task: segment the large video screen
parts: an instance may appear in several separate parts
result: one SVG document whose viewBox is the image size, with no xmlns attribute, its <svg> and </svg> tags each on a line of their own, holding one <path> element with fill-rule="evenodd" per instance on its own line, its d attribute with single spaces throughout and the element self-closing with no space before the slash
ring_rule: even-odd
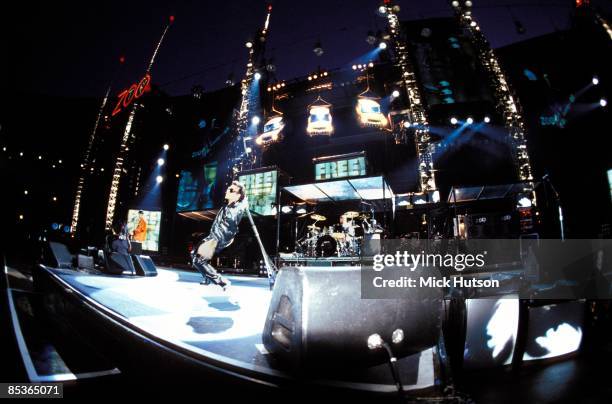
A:
<svg viewBox="0 0 612 404">
<path fill-rule="evenodd" d="M 142 243 L 142 249 L 148 251 L 159 251 L 159 239 L 161 219 L 161 211 L 152 211 L 133 209 L 128 210 L 127 229 L 132 241 Z"/>
<path fill-rule="evenodd" d="M 274 215 L 273 207 L 276 202 L 277 186 L 277 170 L 272 170 L 254 173 L 244 174 L 238 176 L 238 180 L 245 186 L 246 193 L 251 211 L 261 215 Z"/>
<path fill-rule="evenodd" d="M 315 181 L 340 178 L 362 176 L 366 175 L 366 161 L 364 156 L 360 156 L 354 158 L 331 161 L 323 162 L 315 164 Z"/>
<path fill-rule="evenodd" d="M 214 208 L 214 198 L 216 189 L 217 169 L 217 163 L 215 162 L 193 170 L 182 170 L 180 174 L 176 207 L 176 212 L 199 211 Z"/>
</svg>

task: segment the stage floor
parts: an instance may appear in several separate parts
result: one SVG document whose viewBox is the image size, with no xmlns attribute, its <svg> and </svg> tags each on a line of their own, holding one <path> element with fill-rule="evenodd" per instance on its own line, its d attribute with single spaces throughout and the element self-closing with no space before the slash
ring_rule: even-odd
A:
<svg viewBox="0 0 612 404">
<path fill-rule="evenodd" d="M 237 304 L 230 302 L 229 295 L 215 285 L 200 285 L 202 278 L 199 273 L 179 270 L 158 268 L 158 277 L 121 277 L 93 274 L 71 270 L 46 268 L 82 294 L 122 317 L 138 329 L 179 346 L 203 357 L 222 361 L 230 365 L 273 376 L 287 376 L 288 369 L 265 350 L 262 341 L 262 333 L 271 296 L 267 278 L 240 276 L 226 276 L 232 281 L 231 294 Z M 332 384 L 349 384 L 353 388 L 393 393 L 395 386 L 387 364 L 362 369 L 351 369 L 328 380 Z M 398 360 L 399 371 L 406 390 L 428 388 L 434 384 L 434 353 L 432 348 L 419 354 Z"/>
</svg>

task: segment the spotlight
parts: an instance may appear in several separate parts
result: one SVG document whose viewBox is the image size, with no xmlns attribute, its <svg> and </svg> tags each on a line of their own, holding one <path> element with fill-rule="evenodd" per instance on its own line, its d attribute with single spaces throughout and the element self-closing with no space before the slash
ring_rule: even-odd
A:
<svg viewBox="0 0 612 404">
<path fill-rule="evenodd" d="M 297 214 L 304 214 L 308 211 L 304 208 L 302 206 L 300 209 L 299 207 L 296 211 Z"/>
<path fill-rule="evenodd" d="M 412 124 L 408 121 L 404 121 L 403 125 L 405 128 L 409 128 L 411 125 Z"/>
<path fill-rule="evenodd" d="M 23 220 L 24 219 L 24 215 L 22 214 L 20 214 L 19 217 L 20 220 Z"/>
<path fill-rule="evenodd" d="M 484 118 L 484 122 L 486 123 L 490 123 L 491 119 L 489 116 L 485 116 Z"/>
<path fill-rule="evenodd" d="M 472 124 L 474 121 L 472 117 L 468 117 L 466 121 L 468 124 Z"/>
<path fill-rule="evenodd" d="M 250 147 L 246 147 L 245 150 L 246 153 L 249 154 L 252 152 L 252 148 Z"/>
<path fill-rule="evenodd" d="M 465 6 L 467 7 L 471 7 L 473 5 L 472 1 L 468 0 L 466 1 L 465 2 Z"/>
<path fill-rule="evenodd" d="M 400 92 L 398 90 L 394 90 L 392 93 L 392 95 L 395 99 L 396 98 L 400 96 Z"/>
<path fill-rule="evenodd" d="M 386 42 L 380 42 L 379 47 L 381 50 L 385 50 L 387 47 L 387 46 Z"/>
<path fill-rule="evenodd" d="M 599 78 L 596 76 L 595 75 L 592 79 L 592 84 L 594 85 L 598 85 L 599 83 Z"/>
<path fill-rule="evenodd" d="M 156 178 L 156 182 L 159 184 L 163 182 L 163 177 L 160 175 L 159 174 Z"/>
<path fill-rule="evenodd" d="M 260 122 L 260 118 L 257 116 L 253 116 L 251 121 L 253 125 L 258 125 Z"/>
<path fill-rule="evenodd" d="M 248 40 L 245 44 L 246 47 L 250 49 L 251 48 L 253 47 L 253 42 L 250 40 Z"/>
<path fill-rule="evenodd" d="M 453 117 L 450 120 L 450 121 L 452 125 L 456 125 L 458 122 L 457 118 Z"/>
<path fill-rule="evenodd" d="M 379 10 L 377 10 L 380 15 L 383 16 L 386 14 L 387 10 L 385 6 L 383 5 L 382 5 L 377 9 Z"/>
<path fill-rule="evenodd" d="M 451 3 L 453 7 L 459 7 L 459 1 L 452 1 L 452 3 Z"/>
<path fill-rule="evenodd" d="M 602 107 L 606 107 L 607 105 L 607 100 L 605 98 L 601 98 L 599 102 L 600 106 Z"/>
<path fill-rule="evenodd" d="M 324 52 L 322 45 L 320 41 L 317 41 L 314 46 L 313 48 L 313 52 L 314 52 L 316 56 L 321 57 Z"/>
<path fill-rule="evenodd" d="M 24 190 L 24 195 L 28 195 L 28 190 Z"/>
<path fill-rule="evenodd" d="M 163 158 L 159 158 L 157 161 L 158 166 L 163 166 L 165 164 L 165 160 Z"/>
<path fill-rule="evenodd" d="M 38 157 L 39 160 L 42 160 L 42 156 L 40 154 Z"/>
<path fill-rule="evenodd" d="M 255 80 L 260 80 L 261 78 L 261 74 L 258 72 L 257 71 L 254 75 Z"/>
<path fill-rule="evenodd" d="M 283 213 L 288 214 L 286 213 L 291 213 L 292 209 L 292 207 L 288 205 L 284 206 L 282 206 L 281 211 Z"/>
<path fill-rule="evenodd" d="M 163 149 L 167 151 L 168 149 L 169 151 L 169 145 L 168 144 L 164 144 L 163 147 Z"/>
<path fill-rule="evenodd" d="M 368 31 L 366 39 L 366 42 L 370 45 L 374 45 L 376 41 L 376 37 L 373 31 Z"/>
<path fill-rule="evenodd" d="M 57 201 L 57 197 L 54 196 L 52 199 L 54 202 Z"/>
<path fill-rule="evenodd" d="M 355 70 L 357 69 L 357 65 L 352 65 L 352 69 Z"/>
</svg>

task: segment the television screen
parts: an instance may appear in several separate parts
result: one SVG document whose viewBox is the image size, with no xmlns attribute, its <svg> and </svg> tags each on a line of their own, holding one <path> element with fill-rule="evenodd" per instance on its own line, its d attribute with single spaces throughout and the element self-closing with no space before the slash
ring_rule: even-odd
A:
<svg viewBox="0 0 612 404">
<path fill-rule="evenodd" d="M 161 217 L 161 211 L 152 211 L 133 209 L 128 210 L 127 229 L 132 241 L 142 243 L 142 249 L 148 251 L 159 251 L 159 240 Z"/>
<path fill-rule="evenodd" d="M 176 207 L 176 212 L 198 211 L 214 208 L 214 199 L 217 175 L 217 163 L 215 162 L 193 170 L 182 170 L 180 174 Z"/>
<path fill-rule="evenodd" d="M 322 162 L 315 165 L 315 181 L 340 178 L 362 176 L 366 175 L 366 163 L 364 155 L 358 157 L 339 160 Z"/>
<path fill-rule="evenodd" d="M 271 170 L 253 173 L 243 174 L 238 175 L 238 181 L 242 183 L 245 187 L 246 193 L 251 211 L 261 215 L 272 215 L 276 213 L 273 210 L 276 201 L 277 187 L 277 170 Z"/>
</svg>

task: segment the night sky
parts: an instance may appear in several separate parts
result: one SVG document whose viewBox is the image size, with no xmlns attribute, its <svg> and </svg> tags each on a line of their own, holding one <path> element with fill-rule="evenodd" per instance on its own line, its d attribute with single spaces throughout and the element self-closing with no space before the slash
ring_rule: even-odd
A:
<svg viewBox="0 0 612 404">
<path fill-rule="evenodd" d="M 233 71 L 236 78 L 243 77 L 247 52 L 243 44 L 264 22 L 266 1 L 258 0 L 135 2 L 108 0 L 103 2 L 63 1 L 37 3 L 23 2 L 18 10 L 11 11 L 13 25 L 5 37 L 9 39 L 9 84 L 17 84 L 22 92 L 74 97 L 102 95 L 117 65 L 119 56 L 125 54 L 126 64 L 117 77 L 114 93 L 140 79 L 169 15 L 176 15 L 176 20 L 165 40 L 152 73 L 153 81 L 171 95 L 187 94 L 194 84 L 202 85 L 208 91 L 222 87 L 229 73 Z M 278 79 L 289 79 L 310 73 L 318 67 L 334 68 L 346 65 L 370 48 L 365 41 L 366 31 L 384 28 L 384 19 L 374 14 L 379 2 L 375 0 L 313 0 L 309 1 L 274 1 L 267 54 L 275 58 Z M 566 0 L 474 0 L 474 14 L 495 48 L 567 27 L 573 2 Z M 451 16 L 451 8 L 446 0 L 400 1 L 400 19 L 414 19 Z M 325 52 L 322 57 L 316 57 L 312 51 L 313 45 L 320 38 Z M 520 20 L 527 32 L 519 36 L 513 20 Z M 591 3 L 610 8 L 610 1 L 600 0 Z"/>
</svg>

